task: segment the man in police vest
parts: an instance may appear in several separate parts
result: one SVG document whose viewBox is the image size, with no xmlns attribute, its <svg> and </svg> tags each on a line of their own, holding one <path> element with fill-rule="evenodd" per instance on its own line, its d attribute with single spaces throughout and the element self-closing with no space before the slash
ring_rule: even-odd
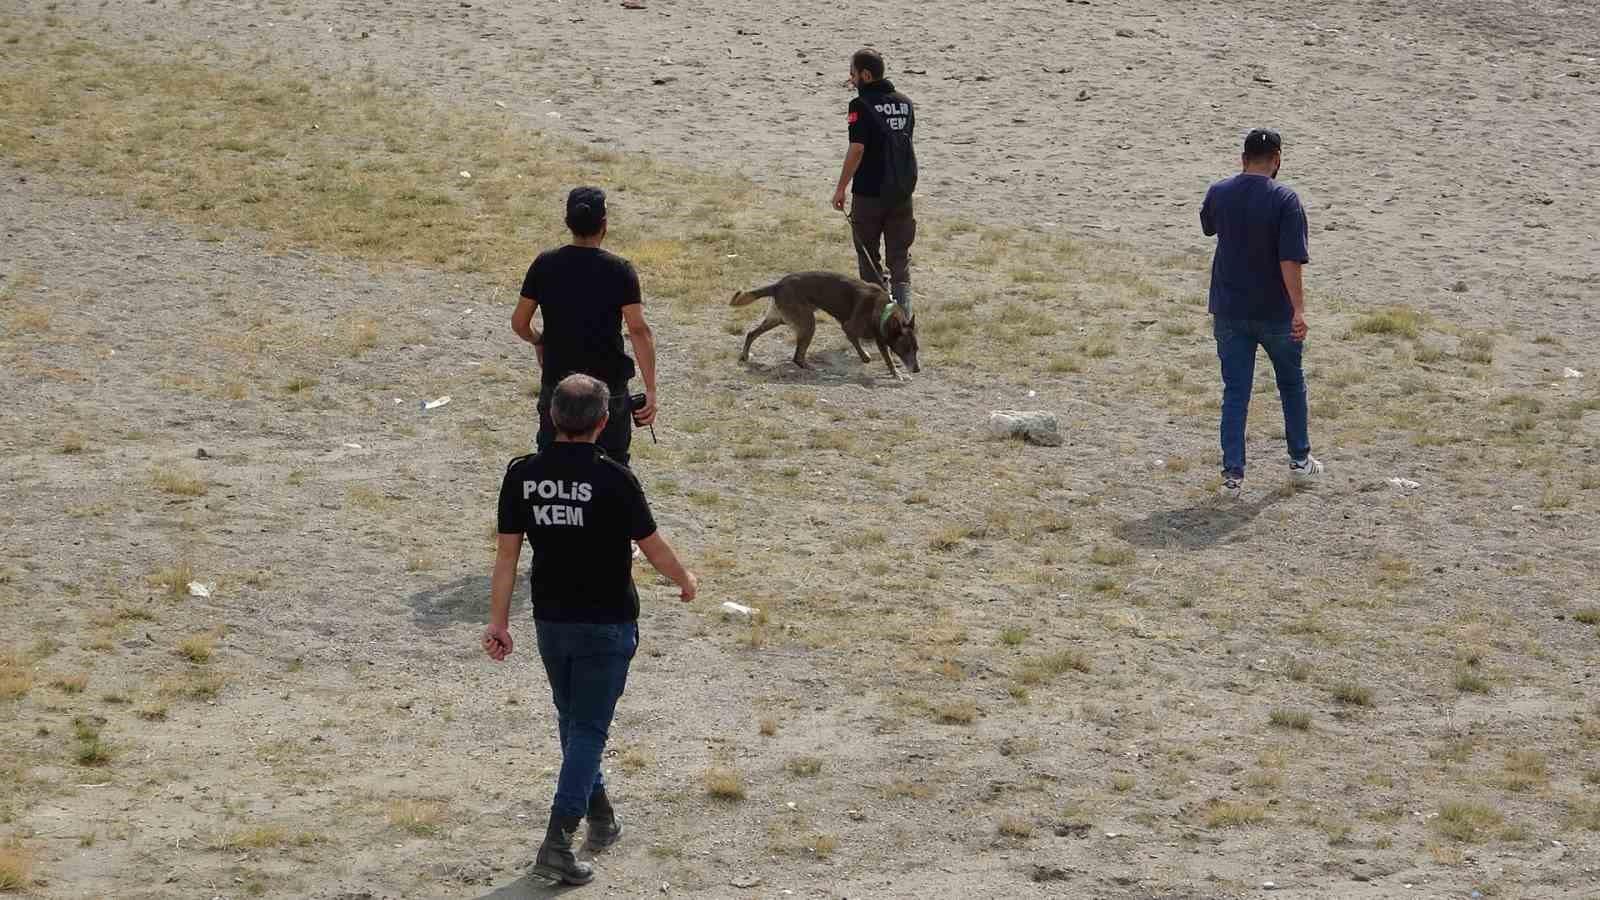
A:
<svg viewBox="0 0 1600 900">
<path fill-rule="evenodd" d="M 632 577 L 631 542 L 635 542 L 654 567 L 678 585 L 682 602 L 693 600 L 698 579 L 682 565 L 658 530 L 640 485 L 629 469 L 607 456 L 595 443 L 608 424 L 609 391 L 601 381 L 578 373 L 564 378 L 553 390 L 549 410 L 557 435 L 546 450 L 510 462 L 499 494 L 497 555 L 492 579 L 490 620 L 481 641 L 487 654 L 498 662 L 513 652 L 508 617 L 523 538 L 532 546 L 531 593 L 539 652 L 552 690 L 563 757 L 550 819 L 534 868 L 537 874 L 570 885 L 591 881 L 594 868 L 574 857 L 573 840 L 579 821 L 588 818 L 587 847 L 598 851 L 616 842 L 623 831 L 607 796 L 601 761 L 612 718 L 638 644 L 639 598 Z"/>
<path fill-rule="evenodd" d="M 850 214 L 861 279 L 874 284 L 886 284 L 895 302 L 911 314 L 910 253 L 916 230 L 912 197 L 917 181 L 917 165 L 912 141 L 915 121 L 912 103 L 884 77 L 884 60 L 876 50 L 865 48 L 854 53 L 850 65 L 850 82 L 860 94 L 850 102 L 847 114 L 849 145 L 831 203 L 836 210 L 844 210 L 848 186 L 852 195 Z M 885 273 L 880 255 L 880 239 L 888 267 Z"/>
</svg>

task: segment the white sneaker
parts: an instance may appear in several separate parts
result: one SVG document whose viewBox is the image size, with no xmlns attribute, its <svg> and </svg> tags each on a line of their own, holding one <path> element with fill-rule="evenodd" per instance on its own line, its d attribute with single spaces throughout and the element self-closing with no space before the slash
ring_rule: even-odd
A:
<svg viewBox="0 0 1600 900">
<path fill-rule="evenodd" d="M 1224 474 L 1218 493 L 1221 498 L 1227 500 L 1238 500 L 1242 494 L 1242 477 Z"/>
<path fill-rule="evenodd" d="M 632 545 L 632 559 L 637 560 L 643 557 L 643 553 L 636 543 Z"/>
<path fill-rule="evenodd" d="M 1310 481 L 1324 472 L 1324 465 L 1314 457 L 1308 454 L 1304 460 L 1297 461 L 1291 460 L 1290 465 L 1291 478 L 1296 481 Z"/>
</svg>

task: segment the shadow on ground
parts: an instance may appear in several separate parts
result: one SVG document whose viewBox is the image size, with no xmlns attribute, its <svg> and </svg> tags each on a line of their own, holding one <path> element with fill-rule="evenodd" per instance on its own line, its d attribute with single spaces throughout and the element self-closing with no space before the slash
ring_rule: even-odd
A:
<svg viewBox="0 0 1600 900">
<path fill-rule="evenodd" d="M 580 887 L 556 884 L 530 873 L 509 884 L 502 886 L 487 894 L 482 895 L 478 900 L 529 900 L 529 898 L 542 898 L 559 896 Z"/>
<path fill-rule="evenodd" d="M 812 351 L 808 356 L 809 369 L 801 369 L 788 357 L 764 361 L 752 360 L 740 364 L 744 371 L 770 383 L 823 384 L 851 383 L 866 386 L 873 386 L 880 383 L 885 387 L 897 387 L 901 383 L 889 378 L 887 368 L 875 352 L 870 363 L 861 363 L 851 349 Z M 897 371 L 904 371 L 903 363 L 896 360 Z"/>
<path fill-rule="evenodd" d="M 419 626 L 438 629 L 454 624 L 481 624 L 487 621 L 490 602 L 490 577 L 486 575 L 464 577 L 420 591 L 407 598 L 406 602 L 414 611 L 414 619 Z"/>
<path fill-rule="evenodd" d="M 1276 491 L 1256 500 L 1247 503 L 1209 502 L 1192 507 L 1154 512 L 1140 519 L 1125 521 L 1112 530 L 1121 539 L 1140 548 L 1162 549 L 1203 550 L 1224 542 L 1235 532 L 1252 521 L 1281 498 Z"/>
</svg>

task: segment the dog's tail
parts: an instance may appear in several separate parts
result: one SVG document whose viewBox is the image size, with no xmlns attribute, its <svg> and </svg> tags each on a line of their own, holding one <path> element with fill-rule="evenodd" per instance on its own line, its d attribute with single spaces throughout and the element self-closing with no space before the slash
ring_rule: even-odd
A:
<svg viewBox="0 0 1600 900">
<path fill-rule="evenodd" d="M 736 292 L 731 301 L 729 306 L 741 306 L 749 304 L 760 298 L 776 296 L 778 287 L 776 283 L 755 290 Z"/>
</svg>

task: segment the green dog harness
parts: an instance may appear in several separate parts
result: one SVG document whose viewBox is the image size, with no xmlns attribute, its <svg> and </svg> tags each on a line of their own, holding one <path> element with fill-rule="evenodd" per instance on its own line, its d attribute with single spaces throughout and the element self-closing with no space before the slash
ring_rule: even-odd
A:
<svg viewBox="0 0 1600 900">
<path fill-rule="evenodd" d="M 892 301 L 885 306 L 878 325 L 879 335 L 884 337 L 884 330 L 888 322 L 897 308 L 899 308 L 897 303 Z"/>
</svg>

